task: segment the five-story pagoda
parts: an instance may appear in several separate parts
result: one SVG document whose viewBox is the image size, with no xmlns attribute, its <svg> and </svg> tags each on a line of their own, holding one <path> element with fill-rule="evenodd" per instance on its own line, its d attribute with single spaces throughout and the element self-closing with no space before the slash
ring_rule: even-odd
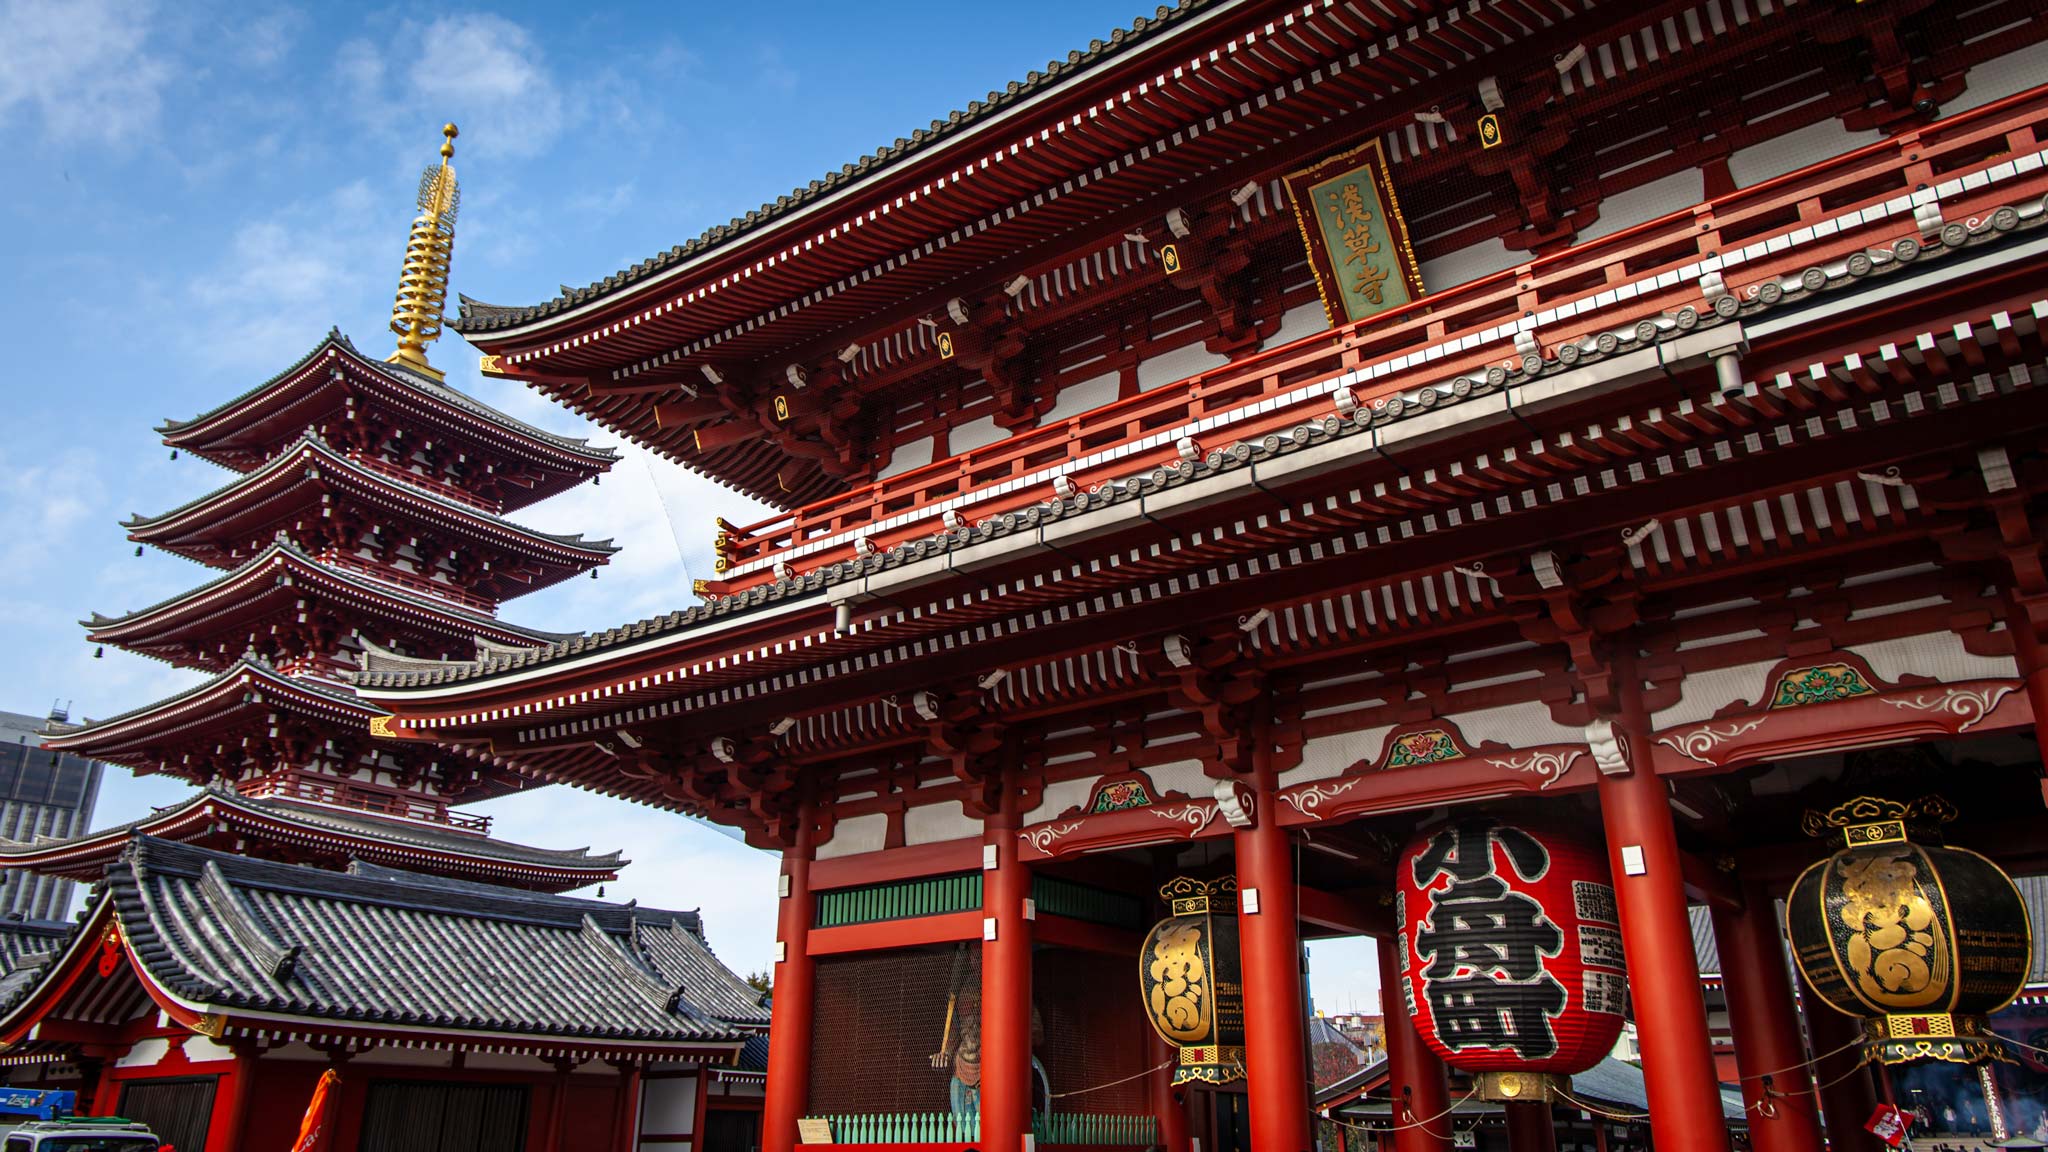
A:
<svg viewBox="0 0 2048 1152">
<path fill-rule="evenodd" d="M 606 472 L 617 454 L 526 425 L 447 386 L 425 354 L 441 327 L 458 201 L 450 124 L 440 164 L 424 171 L 392 323 L 399 347 L 385 362 L 364 355 L 336 330 L 285 372 L 204 414 L 157 429 L 174 453 L 189 452 L 235 473 L 227 483 L 170 511 L 125 521 L 130 540 L 195 560 L 223 573 L 196 588 L 141 610 L 85 620 L 90 639 L 210 674 L 196 687 L 116 717 L 51 732 L 47 746 L 206 786 L 200 794 L 131 826 L 68 840 L 0 847 L 0 863 L 95 880 L 136 831 L 252 855 L 339 867 L 351 858 L 556 892 L 612 878 L 618 856 L 534 849 L 488 838 L 488 818 L 452 811 L 452 806 L 516 791 L 524 782 L 485 757 L 383 739 L 382 710 L 356 696 L 349 677 L 364 665 L 469 659 L 568 639 L 498 619 L 499 603 L 602 566 L 616 549 L 608 542 L 542 533 L 502 517 Z"/>
</svg>

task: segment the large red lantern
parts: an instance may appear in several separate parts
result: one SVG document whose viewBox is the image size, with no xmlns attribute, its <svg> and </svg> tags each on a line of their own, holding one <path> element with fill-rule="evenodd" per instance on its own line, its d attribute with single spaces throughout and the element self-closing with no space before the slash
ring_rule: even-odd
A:
<svg viewBox="0 0 2048 1152">
<path fill-rule="evenodd" d="M 1546 1077 L 1584 1071 L 1610 1052 L 1620 1033 L 1626 1008 L 1626 982 L 1615 898 L 1604 855 L 1552 830 L 1475 817 L 1423 831 L 1408 843 L 1397 868 L 1397 946 L 1404 963 L 1399 982 L 1410 1014 L 1422 1039 L 1451 1065 L 1481 1075 L 1481 1094 L 1504 1099 L 1539 1098 L 1546 1090 Z"/>
</svg>

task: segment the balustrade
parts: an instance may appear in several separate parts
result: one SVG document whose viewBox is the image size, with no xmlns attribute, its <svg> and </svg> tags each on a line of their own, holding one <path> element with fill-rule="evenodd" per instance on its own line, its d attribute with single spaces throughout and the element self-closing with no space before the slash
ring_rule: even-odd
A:
<svg viewBox="0 0 2048 1152">
<path fill-rule="evenodd" d="M 1084 490 L 1179 462 L 1183 437 L 1204 454 L 1332 414 L 1335 390 L 1350 388 L 1361 405 L 1378 405 L 1406 391 L 1486 371 L 1520 355 L 1557 356 L 1557 349 L 1695 309 L 1710 309 L 1722 288 L 1740 300 L 1763 288 L 1923 233 L 1914 210 L 1935 199 L 1951 225 L 1982 224 L 1996 206 L 2037 203 L 2047 188 L 2037 129 L 2048 123 L 2048 90 L 2014 96 L 1530 263 L 1434 293 L 1392 321 L 1378 317 L 1331 330 L 1014 437 L 726 533 L 720 538 L 725 575 L 709 589 L 719 595 L 773 582 L 778 561 L 797 572 L 854 557 L 859 539 L 880 550 L 945 531 L 949 512 L 969 524 L 1049 499 L 1060 475 Z M 1535 351 L 1517 345 L 1517 336 L 1536 339 Z"/>
</svg>

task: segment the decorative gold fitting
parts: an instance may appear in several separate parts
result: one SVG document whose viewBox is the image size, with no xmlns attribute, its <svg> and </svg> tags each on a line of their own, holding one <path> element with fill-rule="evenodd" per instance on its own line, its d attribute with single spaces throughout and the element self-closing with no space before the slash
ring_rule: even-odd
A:
<svg viewBox="0 0 2048 1152">
<path fill-rule="evenodd" d="M 459 186 L 451 161 L 457 126 L 452 123 L 444 125 L 440 165 L 423 170 L 417 198 L 418 210 L 410 232 L 390 326 L 398 338 L 397 350 L 386 359 L 441 380 L 444 374 L 429 365 L 424 349 L 441 335 L 453 247 L 455 222 L 459 207 Z"/>
<path fill-rule="evenodd" d="M 1479 1099 L 1494 1102 L 1546 1101 L 1552 1099 L 1558 1086 L 1555 1077 L 1546 1073 L 1514 1071 L 1490 1071 L 1480 1073 L 1475 1080 L 1474 1093 Z"/>
<path fill-rule="evenodd" d="M 1910 802 L 1904 802 L 1869 796 L 1859 796 L 1823 813 L 1809 809 L 1802 818 L 1802 828 L 1810 836 L 1823 836 L 1839 830 L 1847 847 L 1909 841 L 1913 825 L 1928 829 L 1954 821 L 1960 815 L 1954 805 L 1941 796 L 1929 795 Z"/>
</svg>

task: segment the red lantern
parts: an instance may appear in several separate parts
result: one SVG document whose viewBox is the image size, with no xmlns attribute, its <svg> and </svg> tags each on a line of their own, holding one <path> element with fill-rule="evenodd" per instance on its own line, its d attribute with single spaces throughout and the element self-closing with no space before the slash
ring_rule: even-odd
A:
<svg viewBox="0 0 2048 1152">
<path fill-rule="evenodd" d="M 1590 1068 L 1611 1050 L 1622 1028 L 1626 1004 L 1626 982 L 1615 899 L 1604 854 L 1552 831 L 1476 817 L 1421 832 L 1407 845 L 1397 871 L 1397 948 L 1404 961 L 1399 982 L 1411 1017 L 1424 1041 L 1454 1067 L 1483 1075 L 1481 1093 L 1509 1099 L 1536 1095 L 1518 1074 L 1566 1075 Z"/>
</svg>

